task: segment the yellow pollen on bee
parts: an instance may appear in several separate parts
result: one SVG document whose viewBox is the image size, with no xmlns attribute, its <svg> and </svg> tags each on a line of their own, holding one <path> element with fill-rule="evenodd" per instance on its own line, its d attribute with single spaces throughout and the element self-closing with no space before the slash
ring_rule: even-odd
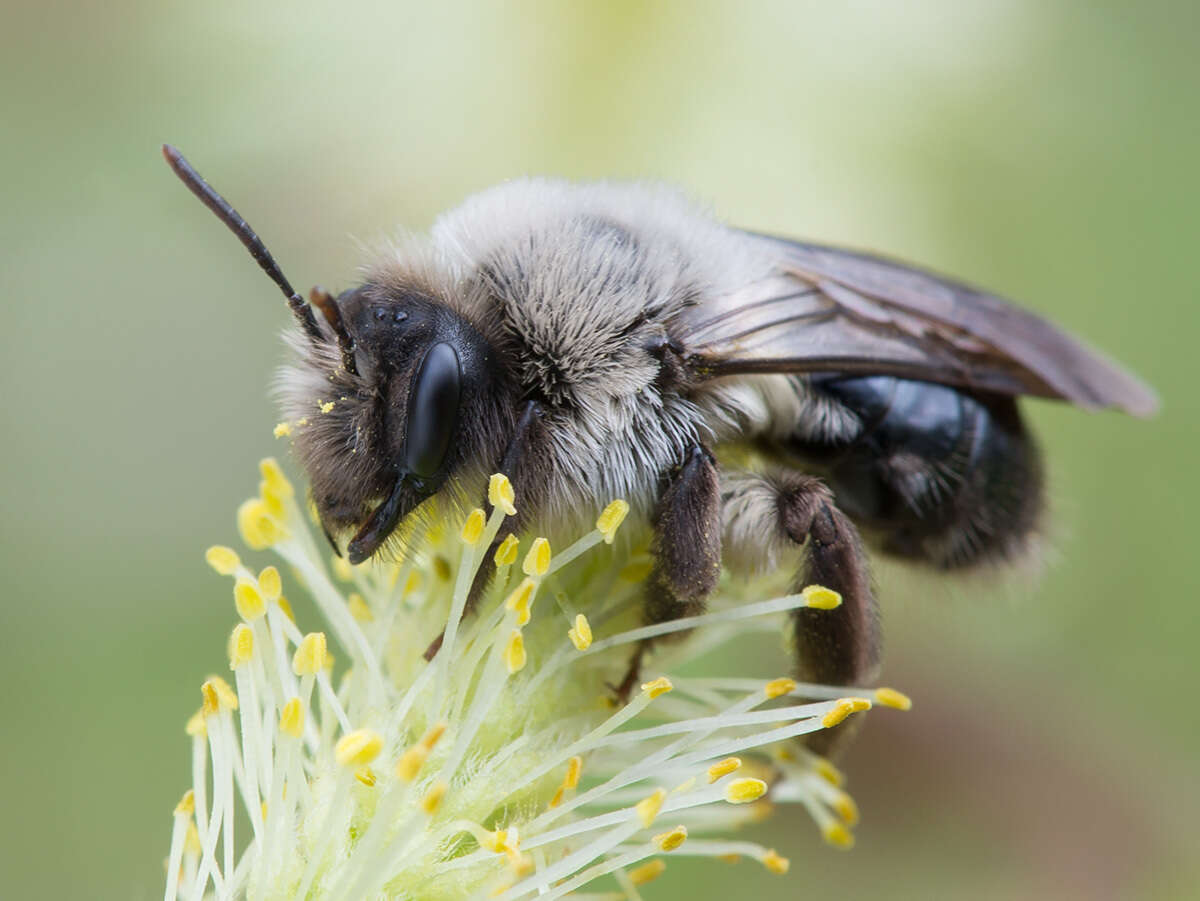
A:
<svg viewBox="0 0 1200 901">
<path fill-rule="evenodd" d="M 748 777 L 734 780 L 726 786 L 724 794 L 726 801 L 733 804 L 742 804 L 758 800 L 766 793 L 767 785 L 763 780 Z"/>
<path fill-rule="evenodd" d="M 516 511 L 514 504 L 515 500 L 515 495 L 513 487 L 507 476 L 498 473 L 491 476 L 488 489 L 488 500 L 493 507 L 501 509 L 506 515 L 511 516 L 515 515 Z"/>
<path fill-rule="evenodd" d="M 273 436 L 276 438 L 286 437 L 292 435 L 292 426 L 287 421 L 276 424 L 273 430 Z"/>
<path fill-rule="evenodd" d="M 778 875 L 783 875 L 787 873 L 790 867 L 790 863 L 789 859 L 781 855 L 774 849 L 769 849 L 763 856 L 762 863 L 769 872 Z"/>
<path fill-rule="evenodd" d="M 285 703 L 281 711 L 279 722 L 280 731 L 294 738 L 299 738 L 303 731 L 305 716 L 304 709 L 299 697 L 294 697 Z"/>
<path fill-rule="evenodd" d="M 202 737 L 206 735 L 206 727 L 204 717 L 204 710 L 202 708 L 192 715 L 188 720 L 185 726 L 185 731 L 187 735 L 194 737 Z"/>
<path fill-rule="evenodd" d="M 742 764 L 741 758 L 735 757 L 728 757 L 710 766 L 707 771 L 707 777 L 710 784 L 715 782 L 727 775 L 731 774 L 740 768 Z"/>
<path fill-rule="evenodd" d="M 685 842 L 688 836 L 688 830 L 684 825 L 680 824 L 670 831 L 654 836 L 652 840 L 659 849 L 664 852 L 669 852 L 677 849 Z"/>
<path fill-rule="evenodd" d="M 592 643 L 593 637 L 589 622 L 584 614 L 580 613 L 576 615 L 574 626 L 568 630 L 568 637 L 576 649 L 580 651 L 586 650 Z"/>
<path fill-rule="evenodd" d="M 368 787 L 374 787 L 377 781 L 373 770 L 369 767 L 363 767 L 356 771 L 355 778 L 362 784 Z"/>
<path fill-rule="evenodd" d="M 361 623 L 366 623 L 374 620 L 374 615 L 364 598 L 356 592 L 351 592 L 347 599 L 347 606 L 350 613 L 355 620 Z"/>
<path fill-rule="evenodd" d="M 840 606 L 842 602 L 842 597 L 838 592 L 819 585 L 809 585 L 800 592 L 808 608 L 827 610 L 834 609 Z"/>
<path fill-rule="evenodd" d="M 912 701 L 908 696 L 894 689 L 886 687 L 882 687 L 875 691 L 875 701 L 884 706 L 904 711 L 910 710 L 912 706 Z"/>
<path fill-rule="evenodd" d="M 463 525 L 460 534 L 461 540 L 468 545 L 474 546 L 481 539 L 486 523 L 486 515 L 482 509 L 476 507 L 469 515 Z"/>
<path fill-rule="evenodd" d="M 852 833 L 843 823 L 832 820 L 822 827 L 822 836 L 827 843 L 842 849 L 848 849 L 854 846 L 854 838 Z"/>
<path fill-rule="evenodd" d="M 635 810 L 643 828 L 648 828 L 655 820 L 667 796 L 666 790 L 659 788 L 650 795 L 635 804 Z"/>
<path fill-rule="evenodd" d="M 239 532 L 245 543 L 253 550 L 262 550 L 275 544 L 287 537 L 287 532 L 269 510 L 265 502 L 258 498 L 252 498 L 242 503 L 237 512 L 237 521 Z"/>
<path fill-rule="evenodd" d="M 308 417 L 303 417 L 296 421 L 295 425 L 298 427 L 304 427 L 308 425 L 309 421 Z"/>
<path fill-rule="evenodd" d="M 437 810 L 448 788 L 447 784 L 440 781 L 431 786 L 421 801 L 421 806 L 425 813 L 432 816 Z"/>
<path fill-rule="evenodd" d="M 206 717 L 223 711 L 230 711 L 238 709 L 238 700 L 236 694 L 226 681 L 217 676 L 212 676 L 201 685 L 202 701 L 202 707 Z"/>
<path fill-rule="evenodd" d="M 250 661 L 253 655 L 254 639 L 253 630 L 244 623 L 239 623 L 233 630 L 230 637 L 228 648 L 228 655 L 230 659 L 230 668 L 235 669 L 239 666 Z"/>
<path fill-rule="evenodd" d="M 369 729 L 358 729 L 344 735 L 335 745 L 335 759 L 339 765 L 346 767 L 361 767 L 369 765 L 381 752 L 383 745 L 383 737 L 378 733 Z"/>
<path fill-rule="evenodd" d="M 335 401 L 328 401 L 324 402 L 319 402 L 319 409 L 322 414 L 327 414 L 333 410 L 335 405 Z"/>
<path fill-rule="evenodd" d="M 635 886 L 640 886 L 650 882 L 662 875 L 666 868 L 666 864 L 661 858 L 655 858 L 629 871 L 628 876 L 631 883 Z"/>
<path fill-rule="evenodd" d="M 195 803 L 194 790 L 188 789 L 176 806 L 174 812 L 175 814 L 180 815 L 190 816 L 194 813 L 195 807 Z"/>
<path fill-rule="evenodd" d="M 315 675 L 324 669 L 328 654 L 326 638 L 324 632 L 314 632 L 304 636 L 297 648 L 293 657 L 293 669 L 297 676 Z"/>
<path fill-rule="evenodd" d="M 527 656 L 521 629 L 512 629 L 504 651 L 504 658 L 509 674 L 514 674 L 523 669 L 527 661 Z"/>
<path fill-rule="evenodd" d="M 617 499 L 608 504 L 596 521 L 596 528 L 604 537 L 605 543 L 612 544 L 617 530 L 623 522 L 628 514 L 630 508 L 628 503 L 622 499 Z"/>
<path fill-rule="evenodd" d="M 510 611 L 514 611 L 517 615 L 516 620 L 517 625 L 524 625 L 529 621 L 531 613 L 531 604 L 536 584 L 531 578 L 526 577 L 509 595 L 505 601 L 505 608 Z"/>
<path fill-rule="evenodd" d="M 551 560 L 551 548 L 548 540 L 543 537 L 538 537 L 534 541 L 523 562 L 522 567 L 523 571 L 527 576 L 535 578 L 543 575 L 548 571 Z"/>
<path fill-rule="evenodd" d="M 266 603 L 272 603 L 278 600 L 282 592 L 282 585 L 280 573 L 275 566 L 266 566 L 258 575 L 258 587 Z"/>
<path fill-rule="evenodd" d="M 786 695 L 795 690 L 797 683 L 793 679 L 784 677 L 769 681 L 764 687 L 765 696 L 769 699 L 774 699 Z"/>
<path fill-rule="evenodd" d="M 240 565 L 240 559 L 234 550 L 226 546 L 214 545 L 206 550 L 205 559 L 209 566 L 221 575 L 233 575 Z"/>
<path fill-rule="evenodd" d="M 497 567 L 508 566 L 516 561 L 519 547 L 519 541 L 513 534 L 508 534 L 497 548 L 494 557 L 494 562 Z"/>
<path fill-rule="evenodd" d="M 237 613 L 246 621 L 254 621 L 265 615 L 266 605 L 257 585 L 249 579 L 240 578 L 235 582 L 233 591 Z"/>
<path fill-rule="evenodd" d="M 647 693 L 652 700 L 672 690 L 674 686 L 668 678 L 663 676 L 641 685 L 641 690 Z"/>
</svg>

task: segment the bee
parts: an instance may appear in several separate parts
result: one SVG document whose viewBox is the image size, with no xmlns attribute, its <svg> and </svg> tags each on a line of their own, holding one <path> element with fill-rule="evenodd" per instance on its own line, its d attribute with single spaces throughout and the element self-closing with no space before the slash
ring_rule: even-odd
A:
<svg viewBox="0 0 1200 901">
<path fill-rule="evenodd" d="M 1060 399 L 1086 409 L 1114 407 L 1142 417 L 1155 411 L 1156 396 L 1137 379 L 1044 319 L 964 284 L 875 256 L 744 231 L 722 224 L 673 191 L 657 185 L 516 180 L 480 193 L 437 220 L 428 238 L 403 245 L 370 265 L 362 284 L 334 296 L 316 287 L 304 303 L 249 225 L 173 148 L 164 145 L 165 159 L 186 185 L 233 231 L 286 298 L 297 325 L 287 339 L 294 353 L 279 386 L 287 415 L 310 420 L 295 436 L 295 451 L 310 480 L 312 501 L 333 548 L 357 564 L 381 552 L 402 521 L 433 496 L 450 496 L 498 471 L 508 475 L 518 496 L 518 528 L 535 526 L 552 535 L 614 497 L 624 497 L 651 530 L 654 564 L 643 602 L 647 624 L 696 614 L 716 587 L 723 562 L 736 574 L 793 566 L 797 587 L 818 583 L 842 594 L 842 606 L 830 611 L 798 610 L 792 621 L 800 678 L 839 686 L 871 682 L 880 663 L 880 624 L 864 548 L 947 572 L 1015 559 L 1028 550 L 1042 520 L 1042 459 L 1017 407 L 1020 396 Z M 647 644 L 637 648 L 618 695 L 635 685 Z"/>
</svg>

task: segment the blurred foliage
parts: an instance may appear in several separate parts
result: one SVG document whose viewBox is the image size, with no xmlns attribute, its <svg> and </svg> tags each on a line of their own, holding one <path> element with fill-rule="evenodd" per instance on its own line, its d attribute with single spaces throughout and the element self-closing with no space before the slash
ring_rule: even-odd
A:
<svg viewBox="0 0 1200 901">
<path fill-rule="evenodd" d="M 731 222 L 911 257 L 1022 299 L 1122 358 L 1161 390 L 1165 411 L 1150 423 L 1030 404 L 1051 463 L 1057 523 L 1046 577 L 994 589 L 992 575 L 950 587 L 880 567 L 890 637 L 888 679 L 917 698 L 910 715 L 877 713 L 846 764 L 865 819 L 849 856 L 825 849 L 803 816 L 783 816 L 762 828 L 794 864 L 783 881 L 751 866 L 696 869 L 648 888 L 647 897 L 790 897 L 1169 898 L 1194 893 L 1200 877 L 1194 858 L 1200 719 L 1195 716 L 1196 565 L 1197 300 L 1192 264 L 1200 214 L 1200 8 L 1195 3 L 989 2 L 461 4 L 49 2 L 6 3 L 0 37 L 4 202 L 0 209 L 4 466 L 0 475 L 5 703 L 0 762 L 7 813 L 0 853 L 6 898 L 150 898 L 159 895 L 172 806 L 189 779 L 183 722 L 197 704 L 199 679 L 220 666 L 232 612 L 224 583 L 203 567 L 203 547 L 233 538 L 232 510 L 253 487 L 258 457 L 286 451 L 270 437 L 274 416 L 267 393 L 287 316 L 278 296 L 228 234 L 175 183 L 157 155 L 160 141 L 176 142 L 253 221 L 297 285 L 351 283 L 360 245 L 404 227 L 418 229 L 471 191 L 519 173 L 666 178 L 709 200 Z"/>
</svg>

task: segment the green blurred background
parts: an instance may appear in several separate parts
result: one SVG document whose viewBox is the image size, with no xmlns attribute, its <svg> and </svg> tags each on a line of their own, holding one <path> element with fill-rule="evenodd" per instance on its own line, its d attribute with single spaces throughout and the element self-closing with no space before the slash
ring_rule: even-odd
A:
<svg viewBox="0 0 1200 901">
<path fill-rule="evenodd" d="M 912 713 L 876 712 L 845 765 L 865 817 L 852 853 L 825 848 L 803 815 L 786 813 L 764 827 L 766 839 L 793 859 L 784 880 L 753 865 L 679 864 L 646 897 L 1053 898 L 1200 897 L 1196 573 L 1198 301 L 1194 271 L 1200 225 L 1200 5 L 1190 3 L 994 2 L 464 4 L 53 2 L 6 2 L 0 36 L 3 470 L 0 766 L 2 895 L 7 898 L 153 898 L 160 894 L 172 807 L 190 779 L 183 721 L 197 707 L 200 678 L 220 666 L 233 614 L 226 583 L 202 564 L 206 545 L 234 540 L 233 509 L 256 485 L 255 461 L 286 449 L 269 434 L 276 417 L 266 396 L 287 315 L 279 296 L 232 239 L 173 179 L 157 154 L 160 141 L 176 142 L 253 221 L 297 285 L 351 283 L 362 240 L 429 224 L 436 213 L 492 182 L 523 173 L 666 178 L 687 188 L 735 224 L 893 252 L 1018 297 L 1128 362 L 1162 392 L 1164 412 L 1150 423 L 1030 403 L 1050 462 L 1057 526 L 1049 570 L 1042 582 L 973 580 L 948 588 L 879 567 L 889 636 L 887 680 L 916 697 Z"/>
</svg>

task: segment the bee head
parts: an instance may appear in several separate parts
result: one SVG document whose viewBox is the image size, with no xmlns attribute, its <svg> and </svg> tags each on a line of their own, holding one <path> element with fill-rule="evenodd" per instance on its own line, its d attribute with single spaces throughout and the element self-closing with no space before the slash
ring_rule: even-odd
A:
<svg viewBox="0 0 1200 901">
<path fill-rule="evenodd" d="M 311 480 L 312 499 L 330 539 L 353 532 L 346 549 L 351 562 L 360 562 L 375 553 L 401 520 L 424 500 L 441 491 L 451 477 L 496 456 L 496 436 L 500 434 L 497 374 L 489 344 L 475 327 L 430 292 L 369 283 L 334 298 L 315 289 L 311 298 L 326 320 L 319 341 L 301 331 L 291 339 L 299 361 L 284 370 L 280 385 L 288 415 L 304 424 L 295 430 L 295 449 Z"/>
<path fill-rule="evenodd" d="M 369 282 L 336 298 L 315 287 L 307 305 L 292 288 L 263 242 L 225 199 L 207 183 L 175 148 L 163 145 L 164 159 L 180 179 L 237 237 L 284 294 L 299 327 L 290 338 L 297 360 L 282 371 L 279 387 L 288 416 L 295 421 L 296 451 L 311 480 L 312 497 L 326 533 L 337 550 L 336 535 L 351 534 L 346 550 L 352 563 L 364 561 L 382 546 L 401 519 L 470 466 L 480 476 L 499 461 L 498 441 L 512 428 L 511 404 L 500 403 L 502 389 L 490 346 L 477 329 L 426 285 Z"/>
</svg>

